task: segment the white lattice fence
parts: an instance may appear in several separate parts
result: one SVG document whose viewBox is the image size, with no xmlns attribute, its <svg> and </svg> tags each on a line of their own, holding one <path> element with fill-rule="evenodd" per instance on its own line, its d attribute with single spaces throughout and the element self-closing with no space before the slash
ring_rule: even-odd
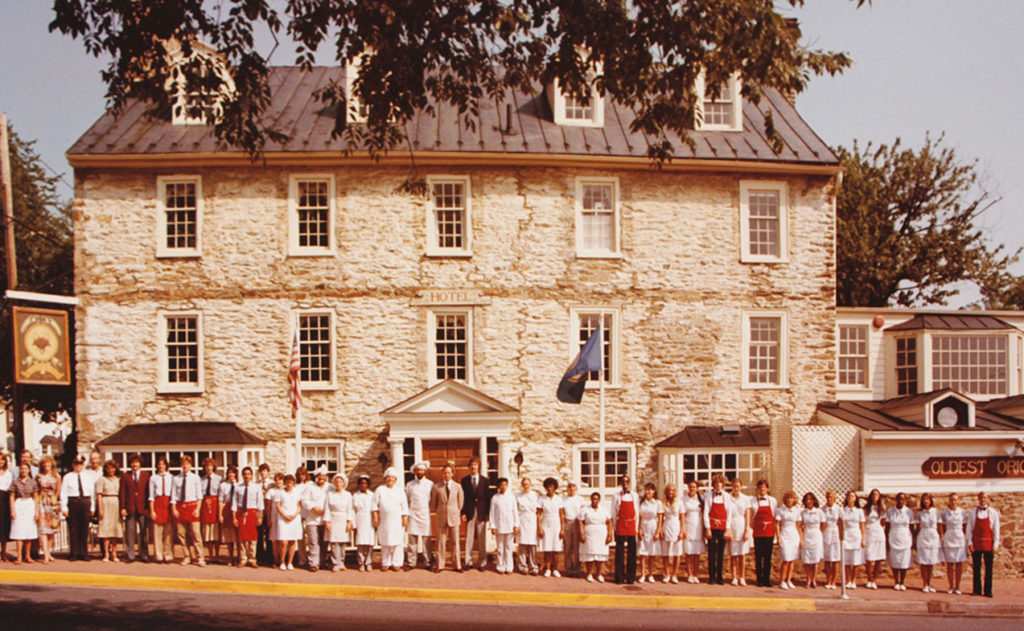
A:
<svg viewBox="0 0 1024 631">
<path fill-rule="evenodd" d="M 841 499 L 846 490 L 858 488 L 860 479 L 859 429 L 851 426 L 794 426 L 792 440 L 794 490 L 800 495 L 811 490 L 823 501 L 825 491 L 830 488 L 838 490 Z"/>
</svg>

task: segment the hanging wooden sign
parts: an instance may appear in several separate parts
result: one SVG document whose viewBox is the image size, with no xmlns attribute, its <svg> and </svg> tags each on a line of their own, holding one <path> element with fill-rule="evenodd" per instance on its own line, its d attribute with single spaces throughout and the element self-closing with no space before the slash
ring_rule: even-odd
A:
<svg viewBox="0 0 1024 631">
<path fill-rule="evenodd" d="M 68 315 L 66 311 L 13 306 L 13 341 L 15 361 L 15 379 L 17 383 L 41 385 L 71 385 L 69 346 Z"/>
<path fill-rule="evenodd" d="M 922 465 L 922 471 L 925 476 L 931 479 L 969 479 L 992 478 L 1024 478 L 1024 457 L 993 456 L 991 457 L 933 457 L 926 460 Z"/>
</svg>

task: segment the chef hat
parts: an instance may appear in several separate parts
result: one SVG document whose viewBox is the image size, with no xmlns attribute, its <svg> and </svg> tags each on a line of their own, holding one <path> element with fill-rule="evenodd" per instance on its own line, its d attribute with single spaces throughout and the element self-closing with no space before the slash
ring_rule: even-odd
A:
<svg viewBox="0 0 1024 631">
<path fill-rule="evenodd" d="M 368 481 L 369 483 L 370 479 L 370 476 L 364 473 L 357 476 L 357 479 L 356 477 L 357 482 L 364 479 Z"/>
<path fill-rule="evenodd" d="M 333 478 L 335 480 L 338 478 L 342 478 L 346 486 L 348 483 L 348 478 L 344 473 L 339 471 L 339 472 L 334 475 Z"/>
<path fill-rule="evenodd" d="M 417 468 L 423 468 L 427 472 L 430 468 L 430 461 L 422 460 L 415 463 L 412 467 L 410 471 L 414 473 Z"/>
<path fill-rule="evenodd" d="M 399 476 L 398 472 L 396 468 L 392 466 L 387 468 L 384 472 L 383 476 L 386 480 L 387 477 L 393 477 L 397 479 Z"/>
<path fill-rule="evenodd" d="M 578 488 L 580 487 L 578 483 L 575 479 L 571 479 L 567 481 L 566 486 L 574 486 Z"/>
<path fill-rule="evenodd" d="M 314 478 L 321 475 L 327 476 L 328 472 L 326 465 L 320 465 L 312 474 Z"/>
</svg>

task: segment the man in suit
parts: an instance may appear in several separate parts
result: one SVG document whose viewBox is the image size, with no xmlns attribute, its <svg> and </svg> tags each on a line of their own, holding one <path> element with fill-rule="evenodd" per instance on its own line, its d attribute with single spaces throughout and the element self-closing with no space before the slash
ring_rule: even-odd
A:
<svg viewBox="0 0 1024 631">
<path fill-rule="evenodd" d="M 129 470 L 122 475 L 120 486 L 121 515 L 125 522 L 125 544 L 128 563 L 134 562 L 137 556 L 143 562 L 148 562 L 148 514 L 150 472 L 141 470 L 141 455 L 134 453 L 129 456 Z"/>
<path fill-rule="evenodd" d="M 464 496 L 462 486 L 454 482 L 454 467 L 450 464 L 446 464 L 443 469 L 443 478 L 442 482 L 433 486 L 430 507 L 431 512 L 435 513 L 437 552 L 437 561 L 433 572 L 438 573 L 444 569 L 447 554 L 448 542 L 451 541 L 453 548 L 453 564 L 457 572 L 463 572 L 460 552 L 459 531 L 462 519 L 461 515 L 464 505 Z"/>
<path fill-rule="evenodd" d="M 467 526 L 466 534 L 464 568 L 472 565 L 472 552 L 475 544 L 478 553 L 477 566 L 480 571 L 484 571 L 487 559 L 486 550 L 486 540 L 487 524 L 489 519 L 491 494 L 488 479 L 481 475 L 479 458 L 474 457 L 469 461 L 470 473 L 461 480 L 464 499 L 464 504 L 462 510 L 462 520 Z"/>
</svg>

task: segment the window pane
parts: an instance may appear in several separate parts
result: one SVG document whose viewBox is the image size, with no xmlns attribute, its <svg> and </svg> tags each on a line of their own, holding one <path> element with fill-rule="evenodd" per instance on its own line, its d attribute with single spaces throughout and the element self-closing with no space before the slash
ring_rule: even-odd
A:
<svg viewBox="0 0 1024 631">
<path fill-rule="evenodd" d="M 437 248 L 464 248 L 465 220 L 464 186 L 462 182 L 442 182 L 434 184 L 432 193 L 435 218 L 435 226 L 437 237 Z"/>
<path fill-rule="evenodd" d="M 1007 393 L 1006 350 L 1006 337 L 991 335 L 961 335 L 957 336 L 934 336 L 932 346 L 932 365 L 933 389 L 951 388 L 969 394 L 1003 394 Z"/>
<path fill-rule="evenodd" d="M 615 236 L 615 202 L 614 185 L 610 182 L 592 182 L 582 184 L 581 217 L 582 246 L 585 251 L 612 252 L 618 251 Z"/>
<path fill-rule="evenodd" d="M 468 354 L 468 337 L 467 318 L 466 314 L 451 314 L 439 313 L 434 316 L 435 323 L 434 338 L 435 364 L 436 379 L 440 380 L 451 379 L 462 381 L 467 380 Z"/>
<path fill-rule="evenodd" d="M 748 198 L 748 212 L 749 254 L 754 255 L 760 255 L 778 257 L 780 250 L 780 239 L 779 192 L 774 190 L 756 191 L 750 191 Z"/>
<path fill-rule="evenodd" d="M 165 316 L 166 334 L 165 344 L 167 361 L 167 384 L 191 384 L 198 385 L 199 379 L 199 369 L 198 358 L 199 352 L 198 329 L 198 317 L 194 315 L 186 316 Z"/>
<path fill-rule="evenodd" d="M 330 314 L 299 314 L 299 345 L 301 366 L 300 375 L 300 381 L 307 383 L 330 383 L 332 368 L 331 333 L 330 327 L 331 319 Z"/>
<path fill-rule="evenodd" d="M 749 383 L 766 384 L 780 384 L 779 370 L 781 318 L 775 317 L 751 317 L 749 321 L 748 378 Z"/>
<path fill-rule="evenodd" d="M 867 348 L 868 326 L 860 326 L 844 325 L 839 327 L 838 379 L 840 385 L 867 386 Z"/>
<path fill-rule="evenodd" d="M 176 182 L 166 184 L 164 190 L 165 221 L 166 225 L 165 244 L 168 249 L 189 249 L 197 247 L 197 215 L 196 182 Z"/>
<path fill-rule="evenodd" d="M 330 217 L 328 193 L 328 181 L 324 180 L 297 181 L 298 245 L 302 247 L 310 247 L 323 248 L 329 247 L 330 240 L 329 227 Z"/>
</svg>

